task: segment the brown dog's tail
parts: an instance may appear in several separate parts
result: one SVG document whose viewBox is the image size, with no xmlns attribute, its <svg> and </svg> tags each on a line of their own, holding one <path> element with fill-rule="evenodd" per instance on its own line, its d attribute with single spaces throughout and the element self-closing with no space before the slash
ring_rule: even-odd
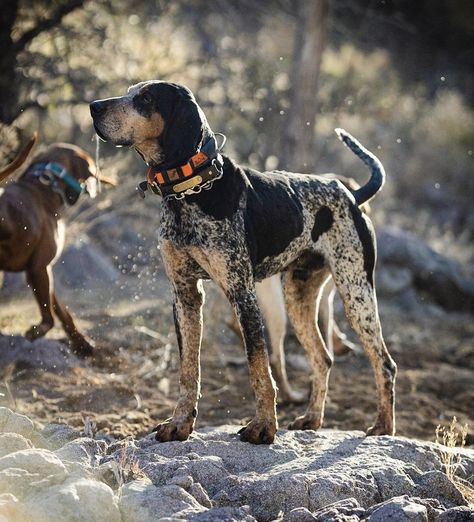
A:
<svg viewBox="0 0 474 522">
<path fill-rule="evenodd" d="M 335 131 L 342 142 L 356 154 L 371 170 L 371 177 L 367 183 L 356 190 L 351 190 L 356 202 L 359 206 L 370 200 L 382 187 L 385 181 L 385 173 L 383 165 L 378 158 L 359 143 L 356 139 L 343 129 L 337 128 Z"/>
<path fill-rule="evenodd" d="M 36 142 L 38 134 L 35 131 L 28 143 L 13 161 L 0 171 L 0 182 L 7 178 L 14 172 L 21 167 L 28 157 L 30 153 Z"/>
</svg>

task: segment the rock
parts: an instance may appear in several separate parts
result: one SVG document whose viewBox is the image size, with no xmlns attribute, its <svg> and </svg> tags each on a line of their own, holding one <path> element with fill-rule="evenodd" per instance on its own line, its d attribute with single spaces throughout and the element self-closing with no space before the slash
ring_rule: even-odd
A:
<svg viewBox="0 0 474 522">
<path fill-rule="evenodd" d="M 122 522 L 118 506 L 118 502 L 111 489 L 105 484 L 89 479 L 71 477 L 63 483 L 29 495 L 25 501 L 8 506 L 11 514 L 11 520 L 17 522 L 79 522 L 83 521 L 94 522 Z M 0 516 L 3 514 L 0 506 Z"/>
<path fill-rule="evenodd" d="M 50 449 L 55 450 L 60 448 L 65 445 L 65 444 L 81 437 L 81 433 L 76 429 L 71 427 L 66 424 L 62 423 L 50 423 L 44 427 L 42 432 L 42 436 L 46 439 L 49 445 Z"/>
<path fill-rule="evenodd" d="M 0 407 L 0 433 L 15 433 L 21 435 L 26 438 L 30 438 L 35 432 L 35 428 L 33 422 L 26 416 L 16 413 L 9 409 L 4 407 Z"/>
<path fill-rule="evenodd" d="M 70 288 L 77 288 L 82 289 L 95 288 L 99 285 L 107 285 L 115 282 L 118 278 L 120 274 L 108 258 L 84 236 L 78 239 L 66 248 L 58 261 L 54 266 L 54 270 L 55 279 L 61 284 Z"/>
<path fill-rule="evenodd" d="M 240 442 L 236 436 L 237 426 L 198 429 L 186 442 L 157 443 L 150 435 L 129 447 L 140 468 L 158 488 L 171 484 L 184 486 L 192 496 L 192 488 L 199 484 L 217 508 L 234 508 L 249 504 L 251 516 L 263 521 L 275 520 L 282 511 L 287 517 L 293 509 L 304 508 L 320 519 L 324 517 L 359 517 L 367 510 L 395 497 L 398 501 L 382 510 L 397 509 L 410 517 L 431 517 L 454 505 L 466 504 L 455 486 L 448 487 L 436 444 L 395 437 L 366 437 L 360 432 L 342 432 L 327 430 L 305 432 L 280 430 L 272 446 L 255 446 Z M 470 470 L 474 464 L 474 452 L 465 450 L 462 454 L 464 467 Z M 105 458 L 119 462 L 125 452 L 122 446 Z M 412 499 L 422 495 L 436 500 L 431 504 L 424 498 Z M 207 506 L 198 499 L 202 508 Z"/>
<path fill-rule="evenodd" d="M 8 408 L 4 407 L 0 407 L 0 433 L 17 434 L 32 442 L 36 446 L 43 447 L 47 447 L 47 444 L 41 434 L 36 431 L 33 422 L 28 417 L 14 412 Z"/>
<path fill-rule="evenodd" d="M 454 260 L 436 251 L 415 235 L 403 230 L 393 227 L 384 227 L 377 232 L 378 255 L 380 262 L 380 266 L 393 265 L 405 268 L 410 270 L 416 288 L 430 296 L 436 303 L 449 310 L 474 311 L 474 280 L 465 276 L 459 264 Z"/>
<path fill-rule="evenodd" d="M 436 522 L 474 522 L 474 508 L 466 506 L 460 507 L 455 507 L 448 510 L 444 512 L 437 518 L 436 517 Z"/>
<path fill-rule="evenodd" d="M 3 272 L 3 279 L 1 282 L 0 286 L 2 290 L 2 295 L 11 296 L 15 295 L 20 291 L 27 288 L 24 273 L 12 272 Z"/>
<path fill-rule="evenodd" d="M 77 469 L 78 466 L 83 469 L 87 469 L 89 470 L 97 466 L 105 453 L 106 445 L 103 441 L 98 441 L 88 438 L 81 438 L 72 441 L 55 451 L 56 456 L 58 456 L 62 462 L 68 465 L 70 470 Z"/>
<path fill-rule="evenodd" d="M 407 521 L 420 522 L 428 522 L 428 515 L 426 507 L 411 500 L 409 497 L 404 496 L 402 497 L 396 497 L 378 505 L 374 508 L 365 514 L 369 514 L 368 522 L 386 522 L 390 521 L 399 522 Z"/>
<path fill-rule="evenodd" d="M 249 506 L 243 506 L 239 507 L 216 507 L 204 512 L 191 516 L 189 520 L 193 522 L 256 522 L 256 519 L 251 515 Z"/>
<path fill-rule="evenodd" d="M 17 433 L 2 433 L 0 436 L 0 458 L 11 453 L 25 449 L 28 449 L 32 447 L 32 445 L 30 441 L 21 435 Z"/>
<path fill-rule="evenodd" d="M 176 485 L 170 485 L 158 487 L 143 481 L 134 481 L 122 487 L 120 497 L 120 509 L 123 519 L 129 522 L 151 522 L 168 517 L 173 517 L 173 519 L 180 519 L 189 520 L 190 516 L 197 513 L 204 512 L 205 508 L 195 500 L 195 498 L 188 493 L 182 488 Z"/>
<path fill-rule="evenodd" d="M 462 494 L 451 480 L 442 471 L 431 471 L 421 475 L 417 480 L 417 484 L 413 492 L 417 496 L 423 498 L 429 498 L 431 495 L 433 490 L 436 491 L 436 497 L 444 506 L 449 507 L 463 505 L 465 502 L 464 498 Z"/>
<path fill-rule="evenodd" d="M 157 443 L 151 435 L 139 440 L 126 440 L 113 443 L 78 436 L 78 432 L 63 425 L 48 425 L 39 436 L 31 420 L 2 407 L 0 414 L 0 447 L 4 454 L 0 458 L 0 522 L 50 522 L 77 521 L 132 522 L 189 520 L 198 522 L 245 521 L 323 522 L 396 521 L 468 521 L 472 513 L 460 492 L 444 473 L 438 445 L 396 437 L 366 437 L 360 432 L 279 430 L 275 443 L 269 446 L 256 446 L 241 442 L 236 434 L 238 426 L 224 426 L 197 430 L 187 442 Z M 474 468 L 474 451 L 459 450 L 465 477 L 470 477 Z M 32 447 L 35 434 L 55 451 Z"/>
<path fill-rule="evenodd" d="M 317 520 L 316 516 L 311 513 L 307 508 L 294 508 L 283 518 L 283 522 L 316 522 Z"/>
<path fill-rule="evenodd" d="M 322 522 L 333 522 L 359 520 L 359 517 L 364 515 L 365 511 L 354 498 L 348 498 L 329 505 L 321 509 L 314 513 L 315 520 Z"/>
<path fill-rule="evenodd" d="M 66 345 L 58 341 L 45 338 L 41 338 L 31 342 L 21 336 L 6 336 L 0 334 L 0 366 L 4 366 L 14 362 L 17 367 L 38 368 L 49 371 L 56 372 L 66 371 L 83 364 L 81 360 L 71 352 Z"/>
<path fill-rule="evenodd" d="M 377 290 L 382 294 L 389 296 L 398 295 L 411 288 L 413 284 L 413 275 L 410 269 L 406 267 L 387 264 L 382 267 L 384 268 L 377 272 Z"/>
<path fill-rule="evenodd" d="M 189 489 L 189 493 L 203 506 L 207 508 L 212 508 L 212 503 L 203 487 L 198 483 L 193 483 Z"/>
<path fill-rule="evenodd" d="M 32 448 L 18 451 L 0 458 L 0 471 L 6 470 L 10 468 L 25 470 L 31 473 L 45 476 L 52 475 L 66 476 L 66 468 L 59 458 L 53 453 L 47 450 L 43 449 Z"/>
</svg>

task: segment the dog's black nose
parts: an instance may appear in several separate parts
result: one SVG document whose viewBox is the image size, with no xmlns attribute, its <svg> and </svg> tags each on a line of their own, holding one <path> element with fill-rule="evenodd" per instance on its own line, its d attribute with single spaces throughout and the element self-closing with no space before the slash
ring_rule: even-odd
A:
<svg viewBox="0 0 474 522">
<path fill-rule="evenodd" d="M 95 101 L 91 103 L 90 104 L 90 111 L 92 116 L 98 116 L 104 112 L 106 108 L 105 104 L 103 102 L 99 101 Z"/>
</svg>

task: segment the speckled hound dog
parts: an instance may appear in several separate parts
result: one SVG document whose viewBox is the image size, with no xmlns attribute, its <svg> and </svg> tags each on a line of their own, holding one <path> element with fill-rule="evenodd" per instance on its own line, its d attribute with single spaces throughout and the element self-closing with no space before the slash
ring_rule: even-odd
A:
<svg viewBox="0 0 474 522">
<path fill-rule="evenodd" d="M 312 371 L 312 387 L 307 412 L 290 424 L 290 429 L 318 429 L 322 424 L 329 372 L 332 361 L 315 321 L 320 289 L 331 272 L 342 297 L 348 318 L 368 354 L 375 373 L 378 402 L 376 423 L 367 432 L 373 435 L 394 434 L 394 386 L 396 367 L 387 350 L 382 335 L 373 280 L 376 253 L 372 223 L 358 208 L 375 195 L 384 182 L 384 171 L 380 161 L 343 130 L 336 131 L 343 142 L 368 165 L 372 173 L 369 183 L 351 192 L 336 179 L 280 172 L 261 173 L 238 165 L 229 158 L 220 155 L 214 134 L 191 92 L 183 86 L 159 81 L 148 81 L 132 86 L 125 96 L 95 101 L 90 106 L 95 128 L 100 137 L 117 145 L 134 147 L 149 166 L 147 188 L 163 196 L 160 215 L 157 219 L 162 256 L 174 293 L 174 315 L 181 360 L 180 396 L 172 418 L 158 425 L 155 431 L 157 441 L 186 440 L 194 428 L 200 391 L 200 350 L 202 331 L 203 279 L 212 279 L 220 285 L 233 306 L 240 323 L 249 363 L 250 379 L 256 398 L 256 415 L 240 432 L 241 440 L 256 443 L 272 443 L 277 429 L 275 401 L 276 389 L 270 372 L 261 316 L 255 294 L 255 282 L 283 271 L 285 297 L 288 313 L 299 340 L 306 350 Z"/>
</svg>

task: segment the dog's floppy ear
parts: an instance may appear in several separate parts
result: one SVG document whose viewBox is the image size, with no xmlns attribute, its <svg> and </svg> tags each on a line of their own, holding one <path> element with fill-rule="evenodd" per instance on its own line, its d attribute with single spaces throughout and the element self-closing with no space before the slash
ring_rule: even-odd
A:
<svg viewBox="0 0 474 522">
<path fill-rule="evenodd" d="M 174 109 L 171 113 L 165 125 L 164 131 L 160 139 L 160 143 L 162 148 L 165 163 L 184 161 L 194 154 L 201 140 L 203 132 L 203 128 L 208 124 L 202 111 L 190 93 L 185 93 L 181 93 Z"/>
<path fill-rule="evenodd" d="M 0 171 L 0 181 L 2 181 L 12 174 L 14 172 L 21 167 L 28 157 L 38 138 L 38 133 L 34 132 L 28 143 L 24 148 L 12 162 L 2 169 Z"/>
</svg>

